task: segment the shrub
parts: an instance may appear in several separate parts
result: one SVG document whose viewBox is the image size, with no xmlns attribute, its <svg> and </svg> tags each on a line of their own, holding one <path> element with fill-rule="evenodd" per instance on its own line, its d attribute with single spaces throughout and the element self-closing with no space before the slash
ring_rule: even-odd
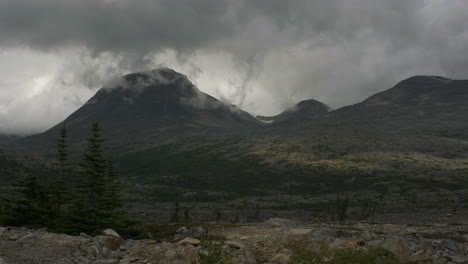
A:
<svg viewBox="0 0 468 264">
<path fill-rule="evenodd" d="M 231 257 L 229 251 L 224 248 L 224 241 L 220 240 L 206 240 L 202 242 L 202 243 L 195 260 L 192 260 L 192 264 L 228 264 Z"/>
</svg>

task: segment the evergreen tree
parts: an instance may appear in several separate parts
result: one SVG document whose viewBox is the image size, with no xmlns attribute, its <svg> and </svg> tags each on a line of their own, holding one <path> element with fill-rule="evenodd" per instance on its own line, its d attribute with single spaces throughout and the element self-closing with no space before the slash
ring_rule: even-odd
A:
<svg viewBox="0 0 468 264">
<path fill-rule="evenodd" d="M 106 216 L 106 179 L 107 167 L 106 160 L 103 155 L 103 149 L 102 144 L 104 141 L 101 134 L 101 129 L 98 123 L 94 122 L 91 129 L 91 137 L 87 140 L 88 144 L 83 157 L 83 161 L 80 165 L 80 176 L 78 184 L 72 198 L 72 202 L 68 211 L 65 232 L 74 234 L 81 232 L 93 233 L 103 228 Z"/>
<path fill-rule="evenodd" d="M 114 166 L 112 157 L 109 157 L 106 162 L 107 162 L 107 170 L 106 174 L 107 188 L 106 196 L 107 202 L 106 206 L 108 210 L 114 211 L 119 209 L 123 206 L 121 194 L 121 186 L 120 181 L 115 172 L 115 168 Z"/>
<path fill-rule="evenodd" d="M 98 123 L 94 122 L 92 126 L 91 133 L 86 150 L 83 157 L 83 161 L 80 165 L 80 176 L 79 183 L 73 195 L 72 203 L 68 212 L 66 228 L 65 232 L 75 234 L 81 232 L 86 232 L 90 234 L 94 234 L 105 228 L 113 228 L 119 231 L 126 232 L 126 229 L 135 221 L 127 217 L 125 211 L 121 209 L 123 205 L 120 194 L 121 190 L 120 183 L 114 169 L 112 159 L 105 157 L 102 144 L 105 140 L 102 138 L 101 129 Z"/>
<path fill-rule="evenodd" d="M 59 218 L 62 214 L 64 202 L 69 199 L 66 199 L 67 193 L 67 187 L 65 183 L 64 178 L 65 172 L 70 172 L 69 154 L 68 145 L 68 132 L 65 124 L 60 131 L 59 137 L 57 141 L 57 146 L 56 161 L 52 164 L 57 167 L 58 173 L 58 178 L 54 178 L 49 182 L 52 193 L 53 198 L 53 202 L 59 216 Z"/>
<path fill-rule="evenodd" d="M 51 200 L 50 190 L 46 184 L 42 182 L 35 176 L 28 176 L 26 177 L 22 177 L 12 184 L 15 194 L 8 198 L 2 198 L 10 203 L 9 204 L 6 218 L 2 220 L 8 225 L 19 226 L 26 226 L 35 228 L 44 227 L 51 227 L 56 217 L 56 212 L 53 207 Z"/>
<path fill-rule="evenodd" d="M 62 179 L 63 177 L 64 172 L 71 170 L 67 167 L 70 165 L 69 160 L 68 139 L 68 132 L 66 126 L 64 125 L 60 131 L 59 139 L 57 141 L 57 147 L 56 162 L 52 165 L 55 165 L 57 168 L 59 172 L 59 178 Z"/>
</svg>

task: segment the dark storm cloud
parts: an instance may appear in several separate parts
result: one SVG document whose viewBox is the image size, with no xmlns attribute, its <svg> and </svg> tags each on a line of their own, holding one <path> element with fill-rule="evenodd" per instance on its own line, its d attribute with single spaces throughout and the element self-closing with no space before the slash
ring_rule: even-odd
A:
<svg viewBox="0 0 468 264">
<path fill-rule="evenodd" d="M 314 98 L 336 107 L 354 103 L 391 86 L 402 79 L 418 74 L 435 74 L 455 78 L 468 78 L 468 2 L 463 0 L 333 0 L 322 1 L 302 0 L 83 0 L 0 0 L 0 54 L 22 47 L 32 53 L 52 55 L 46 59 L 33 56 L 34 65 L 41 65 L 41 60 L 55 70 L 55 75 L 49 82 L 54 88 L 48 90 L 60 91 L 64 100 L 80 103 L 89 93 L 77 90 L 88 87 L 94 90 L 101 86 L 106 79 L 129 71 L 140 70 L 159 65 L 179 67 L 196 80 L 202 90 L 237 104 L 249 111 L 264 114 L 274 114 L 300 100 Z M 9 85 L 2 85 L 5 81 L 0 73 L 0 89 L 7 91 L 0 94 L 0 102 L 10 102 L 12 97 L 28 97 L 29 89 L 15 94 L 12 89 L 22 82 L 13 80 L 9 76 L 34 69 L 23 70 L 22 66 L 8 67 L 20 60 L 11 55 L 8 62 L 0 66 L 0 70 L 7 72 Z M 0 130 L 7 124 L 13 128 L 21 117 L 12 109 L 20 109 L 21 103 L 12 108 L 9 103 L 0 106 Z M 70 106 L 49 110 L 65 112 L 74 108 Z M 168 50 L 174 54 L 175 59 L 165 61 Z M 38 81 L 29 83 L 30 90 L 42 94 L 33 86 Z M 38 129 L 43 129 L 59 120 L 52 120 Z M 37 107 L 48 102 L 34 99 Z M 20 101 L 31 106 L 32 99 Z M 38 76 L 47 76 L 45 69 Z M 31 114 L 36 121 L 42 119 Z"/>
<path fill-rule="evenodd" d="M 41 49 L 48 50 L 66 45 L 83 45 L 96 52 L 108 51 L 123 52 L 135 51 L 142 52 L 167 47 L 183 50 L 189 50 L 215 38 L 233 33 L 228 21 L 223 21 L 227 6 L 221 1 L 150 1 L 146 0 L 138 1 L 107 1 L 85 0 L 76 1 L 62 0 L 5 0 L 0 3 L 0 29 L 3 36 L 8 36 L 1 39 L 1 43 L 5 45 L 13 45 L 22 44 Z"/>
</svg>

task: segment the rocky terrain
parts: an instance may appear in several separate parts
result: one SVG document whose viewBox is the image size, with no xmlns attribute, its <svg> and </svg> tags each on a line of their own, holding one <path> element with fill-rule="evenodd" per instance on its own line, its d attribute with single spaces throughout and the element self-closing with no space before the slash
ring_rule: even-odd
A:
<svg viewBox="0 0 468 264">
<path fill-rule="evenodd" d="M 159 264 L 172 263 L 189 264 L 205 255 L 225 255 L 225 263 L 287 263 L 293 261 L 298 251 L 302 249 L 321 250 L 330 254 L 322 256 L 333 258 L 333 252 L 346 251 L 365 252 L 374 248 L 381 248 L 399 263 L 468 263 L 468 224 L 434 224 L 414 225 L 392 224 L 358 223 L 345 225 L 328 223 L 314 224 L 281 219 L 270 219 L 262 223 L 234 225 L 224 224 L 197 226 L 179 228 L 172 236 L 162 239 L 150 234 L 153 238 L 139 240 L 123 239 L 114 230 L 105 230 L 102 235 L 92 237 L 85 234 L 78 236 L 72 236 L 50 233 L 44 230 L 31 230 L 23 228 L 0 227 L 0 264 L 43 263 L 55 263 L 59 264 L 78 263 L 109 264 L 148 263 Z M 218 245 L 222 253 L 217 254 L 214 245 Z"/>
</svg>

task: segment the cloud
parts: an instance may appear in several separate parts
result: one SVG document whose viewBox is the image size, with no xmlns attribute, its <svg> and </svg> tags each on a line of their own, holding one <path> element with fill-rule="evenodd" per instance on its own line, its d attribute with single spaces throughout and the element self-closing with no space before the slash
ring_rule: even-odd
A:
<svg viewBox="0 0 468 264">
<path fill-rule="evenodd" d="M 110 79 L 131 72 L 148 70 L 157 66 L 171 67 L 187 75 L 202 91 L 235 104 L 250 112 L 263 115 L 276 114 L 301 100 L 312 98 L 319 100 L 335 108 L 360 101 L 376 92 L 389 88 L 404 78 L 418 74 L 444 75 L 451 78 L 468 78 L 468 2 L 461 0 L 290 0 L 177 0 L 1 0 L 0 8 L 0 132 L 38 132 L 61 120 Z M 52 92 L 56 101 L 51 104 L 46 100 Z M 47 80 L 48 86 L 41 85 L 33 80 Z"/>
</svg>

